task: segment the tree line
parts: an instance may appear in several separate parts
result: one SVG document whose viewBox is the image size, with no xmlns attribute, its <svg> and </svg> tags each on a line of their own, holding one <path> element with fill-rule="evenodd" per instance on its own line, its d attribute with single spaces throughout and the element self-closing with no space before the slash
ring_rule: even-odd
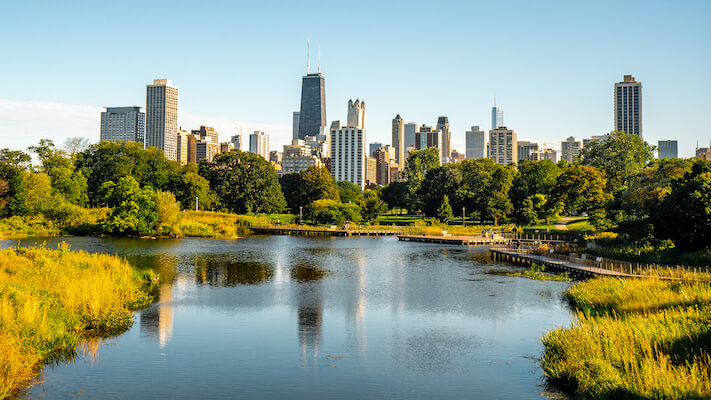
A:
<svg viewBox="0 0 711 400">
<path fill-rule="evenodd" d="M 698 160 L 654 160 L 652 148 L 636 136 L 615 131 L 604 142 L 594 142 L 582 150 L 576 162 L 522 161 L 517 165 L 500 166 L 489 159 L 473 159 L 454 164 L 440 165 L 436 148 L 409 152 L 404 173 L 405 181 L 366 191 L 348 182 L 334 182 L 326 168 L 311 167 L 301 172 L 278 176 L 270 164 L 258 155 L 237 151 L 220 153 L 211 161 L 184 165 L 168 160 L 155 148 L 143 149 L 139 144 L 107 142 L 85 146 L 73 141 L 60 148 L 51 141 L 44 140 L 28 149 L 40 163 L 33 165 L 31 155 L 22 151 L 0 150 L 0 217 L 38 215 L 60 223 L 80 219 L 84 208 L 108 207 L 110 211 L 102 223 L 103 233 L 131 235 L 169 232 L 181 209 L 221 210 L 237 213 L 277 213 L 286 211 L 318 224 L 341 224 L 347 221 L 370 222 L 389 209 L 397 209 L 449 222 L 462 212 L 470 219 L 495 225 L 506 222 L 525 226 L 549 221 L 559 215 L 586 215 L 598 230 L 612 229 L 633 242 L 673 241 L 678 248 L 695 249 L 708 247 L 711 242 L 711 167 L 709 162 Z"/>
</svg>

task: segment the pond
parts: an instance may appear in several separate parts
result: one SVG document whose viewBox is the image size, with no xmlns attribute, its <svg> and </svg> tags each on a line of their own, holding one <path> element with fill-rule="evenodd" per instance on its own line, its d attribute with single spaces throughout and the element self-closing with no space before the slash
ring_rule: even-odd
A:
<svg viewBox="0 0 711 400">
<path fill-rule="evenodd" d="M 520 268 L 493 264 L 485 248 L 400 242 L 395 238 L 323 238 L 284 236 L 256 236 L 235 240 L 194 239 L 172 240 L 117 239 L 77 237 L 27 239 L 20 242 L 23 247 L 43 242 L 51 249 L 64 240 L 75 250 L 116 254 L 127 258 L 136 268 L 153 268 L 166 281 L 155 293 L 155 303 L 135 314 L 133 327 L 118 337 L 84 342 L 74 360 L 46 366 L 39 381 L 22 394 L 23 398 L 65 399 L 70 395 L 85 399 L 168 398 L 176 399 L 219 398 L 469 398 L 532 399 L 548 393 L 540 366 L 542 347 L 540 337 L 553 327 L 570 325 L 571 313 L 561 294 L 571 283 L 540 281 L 486 274 L 491 268 Z M 0 241 L 0 247 L 17 246 L 18 241 Z"/>
</svg>

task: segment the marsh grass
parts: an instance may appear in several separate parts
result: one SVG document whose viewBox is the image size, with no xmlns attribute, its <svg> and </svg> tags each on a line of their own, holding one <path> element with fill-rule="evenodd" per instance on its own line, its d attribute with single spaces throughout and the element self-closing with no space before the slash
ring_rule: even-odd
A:
<svg viewBox="0 0 711 400">
<path fill-rule="evenodd" d="M 492 275 L 498 275 L 512 277 L 521 277 L 529 279 L 545 281 L 570 281 L 572 280 L 568 272 L 556 273 L 547 272 L 544 266 L 539 264 L 533 264 L 532 266 L 525 270 L 518 272 L 514 272 L 507 270 L 490 269 L 485 273 Z"/>
<path fill-rule="evenodd" d="M 542 338 L 545 349 L 543 363 L 545 374 L 549 380 L 579 398 L 594 399 L 698 399 L 711 397 L 711 287 L 708 282 L 688 279 L 677 280 L 596 278 L 573 286 L 566 293 L 567 298 L 577 309 L 577 318 L 570 329 L 559 328 L 548 333 Z"/>
<path fill-rule="evenodd" d="M 81 339 L 93 337 L 106 337 L 120 333 L 132 324 L 132 310 L 147 306 L 152 299 L 138 287 L 144 278 L 157 279 L 155 275 L 149 272 L 138 275 L 125 260 L 114 256 L 70 251 L 68 245 L 62 243 L 56 251 L 42 247 L 30 248 L 15 248 L 0 250 L 0 355 L 0 399 L 16 393 L 38 373 L 42 365 L 58 359 L 71 359 L 76 353 L 76 347 Z"/>
</svg>

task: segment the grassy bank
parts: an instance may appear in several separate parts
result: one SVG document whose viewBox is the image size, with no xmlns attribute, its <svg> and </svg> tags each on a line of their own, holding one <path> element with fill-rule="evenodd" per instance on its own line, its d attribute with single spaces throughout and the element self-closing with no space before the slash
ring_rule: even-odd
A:
<svg viewBox="0 0 711 400">
<path fill-rule="evenodd" d="M 14 394 L 35 377 L 43 364 L 54 360 L 73 356 L 81 338 L 108 336 L 122 332 L 132 324 L 132 310 L 148 305 L 151 299 L 139 287 L 139 281 L 153 278 L 151 272 L 145 272 L 139 277 L 127 262 L 114 256 L 69 251 L 68 246 L 64 245 L 56 250 L 41 248 L 24 248 L 0 250 L 0 355 L 0 398 L 5 398 Z"/>
<path fill-rule="evenodd" d="M 519 272 L 513 272 L 508 270 L 498 269 L 492 269 L 486 272 L 487 274 L 494 275 L 498 275 L 512 277 L 521 277 L 534 280 L 549 281 L 572 281 L 568 272 L 556 273 L 547 272 L 544 265 L 534 263 L 531 267 Z"/>
<path fill-rule="evenodd" d="M 543 366 L 547 378 L 578 398 L 593 399 L 699 399 L 711 397 L 711 315 L 708 310 L 711 305 L 711 286 L 708 281 L 664 281 L 655 279 L 623 280 L 612 278 L 597 278 L 572 286 L 566 294 L 578 311 L 578 318 L 570 329 L 555 329 L 544 336 L 543 343 L 545 348 Z"/>
</svg>

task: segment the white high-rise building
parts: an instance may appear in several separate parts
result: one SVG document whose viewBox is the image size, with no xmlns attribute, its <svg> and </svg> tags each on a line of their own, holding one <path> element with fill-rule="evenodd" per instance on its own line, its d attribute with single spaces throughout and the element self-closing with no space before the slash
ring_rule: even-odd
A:
<svg viewBox="0 0 711 400">
<path fill-rule="evenodd" d="M 472 126 L 470 130 L 465 133 L 466 146 L 466 150 L 465 154 L 467 159 L 473 159 L 484 158 L 486 155 L 485 132 L 481 130 L 479 126 Z"/>
<path fill-rule="evenodd" d="M 395 160 L 398 165 L 399 170 L 402 170 L 404 165 L 405 136 L 404 129 L 404 121 L 399 114 L 392 120 L 392 146 L 395 150 Z"/>
<path fill-rule="evenodd" d="M 489 158 L 493 159 L 496 163 L 504 166 L 517 161 L 518 159 L 518 154 L 517 136 L 515 132 L 506 128 L 505 125 L 496 129 L 489 130 Z"/>
<path fill-rule="evenodd" d="M 163 151 L 166 158 L 170 160 L 177 160 L 177 133 L 178 129 L 177 122 L 178 94 L 178 88 L 173 86 L 171 79 L 155 79 L 152 85 L 147 85 L 146 110 L 146 133 L 145 141 L 146 147 L 153 146 Z"/>
<path fill-rule="evenodd" d="M 561 160 L 567 161 L 571 163 L 575 161 L 582 147 L 582 143 L 580 141 L 576 141 L 572 136 L 561 142 Z"/>
<path fill-rule="evenodd" d="M 637 135 L 642 139 L 642 86 L 641 82 L 637 82 L 632 75 L 624 75 L 623 81 L 615 84 L 614 102 L 615 122 L 615 130 Z"/>
<path fill-rule="evenodd" d="M 358 99 L 354 102 L 350 98 L 348 102 L 347 123 L 347 127 L 353 127 L 365 130 L 366 129 L 365 110 L 365 102 Z"/>
<path fill-rule="evenodd" d="M 145 138 L 145 114 L 140 111 L 140 107 L 134 106 L 129 107 L 107 107 L 105 112 L 101 112 L 100 141 L 112 141 L 117 142 L 121 141 L 128 142 L 139 142 L 143 146 Z"/>
<path fill-rule="evenodd" d="M 253 131 L 255 132 L 249 135 L 249 152 L 261 155 L 265 160 L 269 160 L 269 136 L 263 132 L 259 131 Z"/>
</svg>

